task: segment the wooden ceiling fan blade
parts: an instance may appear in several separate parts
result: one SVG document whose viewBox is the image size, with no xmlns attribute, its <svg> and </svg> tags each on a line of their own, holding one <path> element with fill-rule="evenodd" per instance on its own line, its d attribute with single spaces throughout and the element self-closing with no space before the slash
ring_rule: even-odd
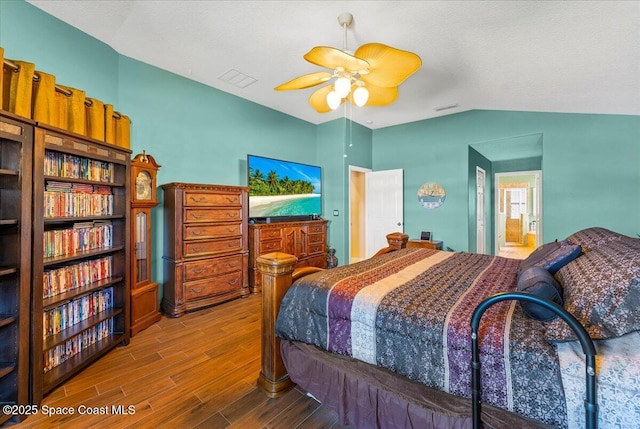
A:
<svg viewBox="0 0 640 429">
<path fill-rule="evenodd" d="M 332 74 L 328 72 L 316 72 L 300 76 L 292 80 L 282 84 L 274 88 L 274 89 L 278 91 L 287 90 L 294 90 L 307 88 L 321 84 L 331 79 L 332 78 Z"/>
<path fill-rule="evenodd" d="M 359 58 L 367 61 L 370 66 L 370 72 L 361 76 L 360 79 L 369 84 L 381 87 L 397 87 L 411 75 L 421 68 L 422 62 L 419 56 L 411 52 L 398 49 L 379 43 L 370 43 L 361 46 L 356 51 L 354 55 Z"/>
<path fill-rule="evenodd" d="M 319 113 L 327 113 L 332 111 L 327 102 L 327 94 L 333 90 L 333 85 L 329 85 L 315 91 L 309 98 L 309 104 Z M 340 103 L 344 102 L 344 100 Z"/>
<path fill-rule="evenodd" d="M 356 57 L 336 48 L 323 46 L 318 46 L 311 49 L 308 53 L 304 55 L 304 59 L 316 65 L 334 70 L 338 67 L 354 72 L 362 70 L 368 70 L 370 67 L 368 62 L 363 59 Z"/>
<path fill-rule="evenodd" d="M 382 106 L 390 104 L 396 101 L 398 97 L 398 87 L 380 87 L 372 85 L 366 85 L 365 87 L 369 91 L 369 96 L 364 106 Z M 349 102 L 356 106 L 356 104 L 353 98 L 353 91 L 348 95 Z"/>
</svg>

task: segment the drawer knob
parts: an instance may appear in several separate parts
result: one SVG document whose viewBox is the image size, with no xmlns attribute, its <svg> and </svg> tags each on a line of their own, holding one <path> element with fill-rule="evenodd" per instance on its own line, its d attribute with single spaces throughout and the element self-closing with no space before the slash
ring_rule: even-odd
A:
<svg viewBox="0 0 640 429">
<path fill-rule="evenodd" d="M 204 246 L 200 246 L 194 245 L 190 247 L 192 251 L 197 253 L 204 249 Z"/>
<path fill-rule="evenodd" d="M 195 213 L 190 213 L 190 216 L 191 218 L 200 219 L 202 216 Z"/>
<path fill-rule="evenodd" d="M 191 267 L 190 272 L 194 274 L 199 274 L 203 273 L 207 271 L 207 269 L 208 268 L 204 267 L 200 269 L 196 268 L 192 268 Z"/>
<path fill-rule="evenodd" d="M 196 230 L 191 230 L 191 235 L 198 236 L 202 235 L 205 231 L 206 230 L 200 229 Z"/>
<path fill-rule="evenodd" d="M 238 283 L 238 279 L 236 277 L 235 279 L 229 280 L 227 283 L 230 285 L 234 285 Z"/>
<path fill-rule="evenodd" d="M 205 286 L 203 286 L 198 290 L 194 289 L 193 287 L 191 288 L 190 289 L 191 292 L 196 294 L 200 294 L 201 293 L 205 290 Z"/>
<path fill-rule="evenodd" d="M 205 201 L 205 197 L 196 197 L 198 198 L 191 196 L 190 199 L 193 202 L 201 202 Z"/>
</svg>

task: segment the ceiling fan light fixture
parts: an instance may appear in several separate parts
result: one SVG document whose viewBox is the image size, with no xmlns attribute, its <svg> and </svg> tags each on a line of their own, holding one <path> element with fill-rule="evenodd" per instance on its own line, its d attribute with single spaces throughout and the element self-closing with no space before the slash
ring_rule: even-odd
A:
<svg viewBox="0 0 640 429">
<path fill-rule="evenodd" d="M 327 104 L 331 110 L 335 110 L 340 106 L 342 98 L 335 90 L 329 92 L 326 97 Z"/>
<path fill-rule="evenodd" d="M 347 29 L 351 24 L 354 17 L 346 12 L 337 18 L 344 31 L 344 42 L 342 50 L 326 46 L 315 46 L 303 56 L 306 61 L 329 70 L 325 72 L 318 72 L 300 76 L 275 88 L 277 90 L 303 89 L 322 84 L 332 79 L 336 80 L 313 92 L 309 98 L 309 104 L 319 113 L 327 113 L 338 108 L 345 101 L 357 106 L 384 106 L 395 102 L 398 97 L 398 86 L 419 69 L 423 63 L 418 55 L 379 43 L 369 43 L 362 45 L 351 55 L 347 50 Z"/>
<path fill-rule="evenodd" d="M 344 76 L 340 76 L 334 83 L 334 90 L 341 98 L 345 98 L 349 93 L 351 89 L 351 83 L 350 79 Z"/>
<path fill-rule="evenodd" d="M 369 93 L 367 89 L 362 85 L 358 81 L 358 87 L 354 90 L 353 95 L 353 99 L 355 103 L 358 107 L 360 107 L 364 106 L 367 102 L 369 97 Z"/>
</svg>

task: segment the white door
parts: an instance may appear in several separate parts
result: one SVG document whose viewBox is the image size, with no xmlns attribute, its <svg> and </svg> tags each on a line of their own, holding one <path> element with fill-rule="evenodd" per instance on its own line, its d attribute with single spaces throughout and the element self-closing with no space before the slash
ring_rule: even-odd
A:
<svg viewBox="0 0 640 429">
<path fill-rule="evenodd" d="M 486 252 L 485 244 L 486 240 L 485 235 L 485 189 L 486 171 L 479 167 L 476 167 L 476 212 L 477 234 L 476 242 L 477 244 L 477 253 L 482 254 Z"/>
<path fill-rule="evenodd" d="M 366 205 L 365 213 L 366 223 L 366 257 L 370 258 L 379 250 L 387 246 L 386 235 L 393 232 L 403 232 L 403 169 L 376 171 L 366 173 L 365 185 Z"/>
</svg>

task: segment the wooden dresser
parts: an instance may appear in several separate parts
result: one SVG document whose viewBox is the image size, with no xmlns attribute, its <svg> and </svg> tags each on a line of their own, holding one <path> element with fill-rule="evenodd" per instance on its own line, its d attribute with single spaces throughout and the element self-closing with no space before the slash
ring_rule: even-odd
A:
<svg viewBox="0 0 640 429">
<path fill-rule="evenodd" d="M 308 221 L 295 221 L 253 224 L 249 225 L 249 273 L 250 289 L 252 293 L 261 293 L 262 277 L 257 268 L 256 259 L 262 254 L 274 252 L 282 252 L 296 256 L 298 261 L 294 268 L 305 266 L 314 266 L 326 269 L 327 263 L 327 220 L 310 220 Z"/>
<path fill-rule="evenodd" d="M 178 317 L 188 312 L 239 297 L 245 296 L 249 293 L 247 272 L 248 256 L 247 225 L 248 203 L 248 188 L 235 186 L 179 183 L 170 183 L 161 186 L 164 191 L 164 282 L 162 307 L 167 316 Z"/>
</svg>

